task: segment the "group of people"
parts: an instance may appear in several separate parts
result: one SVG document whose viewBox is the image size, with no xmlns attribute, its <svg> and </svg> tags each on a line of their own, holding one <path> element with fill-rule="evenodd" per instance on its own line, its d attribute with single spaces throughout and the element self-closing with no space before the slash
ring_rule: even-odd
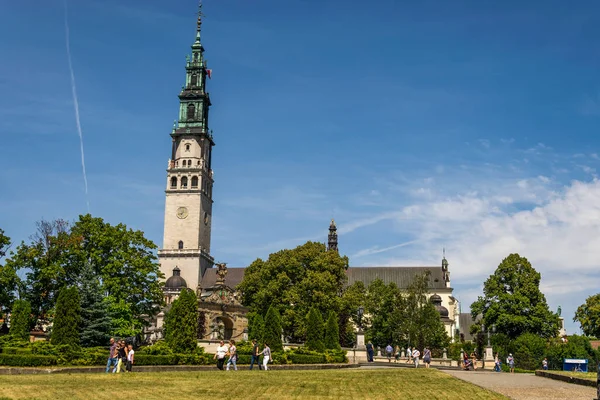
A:
<svg viewBox="0 0 600 400">
<path fill-rule="evenodd" d="M 135 353 L 131 344 L 127 345 L 124 340 L 115 341 L 115 338 L 110 338 L 110 351 L 105 373 L 109 373 L 112 367 L 112 373 L 128 372 L 132 372 L 132 367 L 134 363 L 134 355 Z"/>
<path fill-rule="evenodd" d="M 217 361 L 217 369 L 224 370 L 225 361 L 227 358 L 227 362 L 225 368 L 228 372 L 230 370 L 230 366 L 233 365 L 233 369 L 237 371 L 237 360 L 238 356 L 235 342 L 232 338 L 229 342 L 227 346 L 224 341 L 220 341 L 219 345 L 214 356 Z M 260 356 L 263 355 L 262 365 L 262 369 L 268 370 L 268 364 L 272 359 L 271 350 L 267 343 L 264 342 L 262 352 L 256 340 L 252 340 L 252 350 L 250 368 L 252 370 L 255 362 L 261 370 L 261 366 L 259 360 Z"/>
<path fill-rule="evenodd" d="M 406 350 L 406 363 L 414 363 L 416 369 L 419 365 L 421 354 L 417 347 L 412 348 L 409 346 Z M 389 362 L 391 363 L 392 358 L 395 358 L 394 362 L 398 362 L 402 357 L 401 352 L 401 348 L 398 346 L 396 346 L 395 351 L 391 344 L 388 344 L 385 349 L 386 354 Z M 432 356 L 431 354 L 431 350 L 426 346 L 423 351 L 423 362 L 428 369 L 430 366 Z M 367 362 L 373 362 L 374 354 L 375 350 L 373 344 L 369 341 L 366 346 L 367 354 Z"/>
</svg>

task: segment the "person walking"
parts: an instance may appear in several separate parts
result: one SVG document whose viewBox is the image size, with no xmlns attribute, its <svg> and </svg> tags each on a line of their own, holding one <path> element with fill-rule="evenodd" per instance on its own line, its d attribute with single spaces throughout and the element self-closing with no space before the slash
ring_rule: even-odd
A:
<svg viewBox="0 0 600 400">
<path fill-rule="evenodd" d="M 235 343 L 235 342 L 232 338 L 229 342 L 229 346 L 228 353 L 229 357 L 227 362 L 226 369 L 228 372 L 230 369 L 230 365 L 233 364 L 234 370 L 238 371 L 237 370 L 237 349 Z"/>
<path fill-rule="evenodd" d="M 394 350 L 390 343 L 388 344 L 385 350 L 386 350 L 386 354 L 388 359 L 388 362 L 391 363 L 392 356 L 393 354 L 393 350 Z"/>
<path fill-rule="evenodd" d="M 509 353 L 509 355 L 506 360 L 510 370 L 510 373 L 514 373 L 515 361 L 512 355 L 512 353 Z"/>
<path fill-rule="evenodd" d="M 423 361 L 425 365 L 426 369 L 430 367 L 431 357 L 431 353 L 430 349 L 427 348 L 429 347 L 425 347 L 423 357 Z"/>
<path fill-rule="evenodd" d="M 128 348 L 126 366 L 126 372 L 132 372 L 132 367 L 134 363 L 134 354 L 133 345 L 129 343 Z"/>
<path fill-rule="evenodd" d="M 542 366 L 543 370 L 548 370 L 548 362 L 547 358 L 543 358 L 545 359 L 542 362 Z"/>
<path fill-rule="evenodd" d="M 263 354 L 263 368 L 265 371 L 269 369 L 268 368 L 267 365 L 271 358 L 271 350 L 267 343 L 264 343 L 264 348 L 262 352 L 259 354 Z"/>
<path fill-rule="evenodd" d="M 412 357 L 414 361 L 415 368 L 418 368 L 419 362 L 420 352 L 415 346 L 414 350 L 413 348 Z"/>
<path fill-rule="evenodd" d="M 221 370 L 223 370 L 226 355 L 228 350 L 224 343 L 224 341 L 220 341 L 219 345 L 213 358 L 217 360 L 217 368 Z"/>
<path fill-rule="evenodd" d="M 253 338 L 252 343 L 253 347 L 252 348 L 250 370 L 252 370 L 255 363 L 258 365 L 259 371 L 260 369 L 259 356 L 259 347 L 255 338 L 254 340 Z"/>
<path fill-rule="evenodd" d="M 367 355 L 367 361 L 369 362 L 373 362 L 374 353 L 374 349 L 373 345 L 370 340 L 366 345 Z"/>
<path fill-rule="evenodd" d="M 116 343 L 114 338 L 110 338 L 110 339 L 109 357 L 107 362 L 106 371 L 104 372 L 108 373 L 109 372 L 111 367 L 113 368 L 113 373 L 116 372 L 117 360 L 118 353 L 117 350 L 117 343 Z"/>
<path fill-rule="evenodd" d="M 496 352 L 494 363 L 495 363 L 494 367 L 494 371 L 497 372 L 501 372 L 501 365 L 498 352 L 497 354 Z"/>
<path fill-rule="evenodd" d="M 408 346 L 406 352 L 406 356 L 407 358 L 406 363 L 410 363 L 412 358 L 412 350 L 410 346 Z"/>
</svg>

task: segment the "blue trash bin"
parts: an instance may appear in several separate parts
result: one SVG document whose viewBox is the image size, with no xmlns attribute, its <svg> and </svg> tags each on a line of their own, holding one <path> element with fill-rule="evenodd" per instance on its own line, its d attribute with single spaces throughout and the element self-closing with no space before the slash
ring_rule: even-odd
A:
<svg viewBox="0 0 600 400">
<path fill-rule="evenodd" d="M 563 371 L 571 371 L 584 372 L 588 372 L 588 360 L 586 359 L 569 359 L 565 358 L 563 361 Z"/>
</svg>

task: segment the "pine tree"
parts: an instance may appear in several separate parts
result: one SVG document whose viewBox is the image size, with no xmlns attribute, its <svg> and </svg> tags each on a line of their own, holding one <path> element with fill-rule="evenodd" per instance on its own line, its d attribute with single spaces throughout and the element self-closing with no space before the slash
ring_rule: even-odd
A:
<svg viewBox="0 0 600 400">
<path fill-rule="evenodd" d="M 57 345 L 64 344 L 72 346 L 78 346 L 80 339 L 79 334 L 80 312 L 80 298 L 78 289 L 75 287 L 63 287 L 59 292 L 53 325 L 51 340 L 52 344 Z"/>
<path fill-rule="evenodd" d="M 324 351 L 323 337 L 324 333 L 324 325 L 322 316 L 320 312 L 316 308 L 312 307 L 309 312 L 307 316 L 307 330 L 306 341 L 305 346 L 310 350 L 320 351 Z"/>
<path fill-rule="evenodd" d="M 108 341 L 110 336 L 111 320 L 109 313 L 108 304 L 102 293 L 100 283 L 90 264 L 87 263 L 81 273 L 79 288 L 81 297 L 80 343 L 83 347 L 104 346 Z"/>
<path fill-rule="evenodd" d="M 23 340 L 29 340 L 31 307 L 29 302 L 25 300 L 16 300 L 13 304 L 10 320 L 11 324 L 9 333 L 13 338 Z"/>
<path fill-rule="evenodd" d="M 260 314 L 256 313 L 252 313 L 249 317 L 249 332 L 248 332 L 250 340 L 257 340 L 258 343 L 261 343 L 263 338 L 264 325 L 264 320 Z"/>
<path fill-rule="evenodd" d="M 339 336 L 338 317 L 334 311 L 330 311 L 325 328 L 324 345 L 325 349 L 332 349 L 337 350 L 341 349 L 339 341 Z"/>
<path fill-rule="evenodd" d="M 272 351 L 283 351 L 282 332 L 281 322 L 281 318 L 277 308 L 271 305 L 268 310 L 264 320 L 264 326 L 262 338 L 262 342 L 267 343 Z"/>
<path fill-rule="evenodd" d="M 165 339 L 170 348 L 175 352 L 180 353 L 190 352 L 197 348 L 198 324 L 198 307 L 196 294 L 193 290 L 187 289 L 183 289 L 177 299 L 172 303 L 172 307 L 166 315 L 164 324 L 165 334 Z"/>
</svg>

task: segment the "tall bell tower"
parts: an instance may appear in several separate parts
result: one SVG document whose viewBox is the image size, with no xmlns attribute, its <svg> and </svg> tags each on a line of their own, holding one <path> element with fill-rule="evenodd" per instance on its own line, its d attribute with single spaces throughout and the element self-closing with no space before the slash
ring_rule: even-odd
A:
<svg viewBox="0 0 600 400">
<path fill-rule="evenodd" d="M 175 122 L 170 135 L 172 139 L 171 157 L 168 163 L 167 174 L 163 248 L 157 252 L 161 270 L 168 278 L 175 267 L 179 268 L 181 277 L 186 281 L 188 287 L 195 290 L 205 271 L 213 266 L 214 260 L 210 253 L 213 178 L 212 161 L 212 148 L 215 144 L 208 124 L 209 110 L 211 104 L 209 95 L 206 89 L 206 77 L 210 78 L 211 70 L 207 69 L 203 54 L 205 49 L 201 43 L 202 6 L 200 3 L 197 22 L 196 38 L 191 47 L 191 57 L 186 55 L 186 79 L 179 96 L 179 119 Z"/>
</svg>

